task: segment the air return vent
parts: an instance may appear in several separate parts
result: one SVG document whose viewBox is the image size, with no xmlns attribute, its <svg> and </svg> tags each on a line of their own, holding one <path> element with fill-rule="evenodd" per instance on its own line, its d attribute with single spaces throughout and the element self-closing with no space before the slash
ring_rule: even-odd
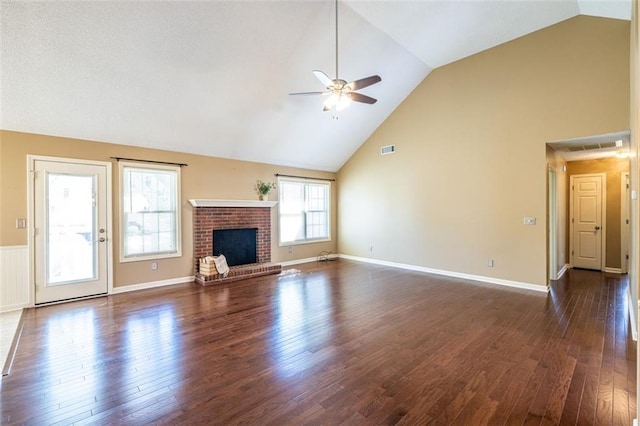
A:
<svg viewBox="0 0 640 426">
<path fill-rule="evenodd" d="M 389 146 L 384 146 L 380 148 L 380 152 L 382 156 L 383 155 L 391 154 L 395 153 L 395 145 L 387 145 Z"/>
<path fill-rule="evenodd" d="M 616 147 L 616 142 L 605 142 L 601 143 L 598 143 L 586 145 L 569 146 L 565 151 L 574 152 L 590 150 Z"/>
</svg>

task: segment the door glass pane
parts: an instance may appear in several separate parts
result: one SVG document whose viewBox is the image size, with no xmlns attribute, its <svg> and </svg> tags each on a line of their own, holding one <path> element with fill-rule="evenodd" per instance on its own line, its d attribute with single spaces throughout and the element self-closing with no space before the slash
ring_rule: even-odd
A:
<svg viewBox="0 0 640 426">
<path fill-rule="evenodd" d="M 96 247 L 95 224 L 96 212 L 94 196 L 95 190 L 95 181 L 93 176 L 88 176 L 48 173 L 47 179 L 47 282 L 50 286 L 92 279 L 96 278 Z"/>
</svg>

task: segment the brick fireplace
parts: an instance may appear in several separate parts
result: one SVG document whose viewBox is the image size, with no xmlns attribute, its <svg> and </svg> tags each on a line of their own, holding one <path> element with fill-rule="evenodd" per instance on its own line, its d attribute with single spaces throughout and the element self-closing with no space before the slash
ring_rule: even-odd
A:
<svg viewBox="0 0 640 426">
<path fill-rule="evenodd" d="M 193 208 L 193 215 L 194 267 L 196 282 L 203 284 L 211 284 L 226 281 L 231 281 L 263 275 L 279 273 L 281 269 L 280 265 L 271 264 L 271 208 L 277 203 L 266 201 L 220 200 L 199 200 L 189 200 Z M 255 264 L 232 267 L 226 277 L 219 275 L 205 276 L 199 273 L 199 262 L 201 258 L 213 255 L 213 230 L 239 229 L 242 228 L 257 228 L 256 254 L 257 260 Z"/>
</svg>

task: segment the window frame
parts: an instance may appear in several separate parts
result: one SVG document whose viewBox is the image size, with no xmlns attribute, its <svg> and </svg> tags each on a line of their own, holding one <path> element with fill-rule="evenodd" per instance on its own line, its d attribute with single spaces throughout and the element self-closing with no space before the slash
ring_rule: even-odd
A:
<svg viewBox="0 0 640 426">
<path fill-rule="evenodd" d="M 285 247 L 290 246 L 328 242 L 332 241 L 332 224 L 331 215 L 332 209 L 331 205 L 332 189 L 332 182 L 328 180 L 298 178 L 282 177 L 278 177 L 277 181 L 278 185 L 278 243 L 279 247 Z M 326 186 L 327 196 L 326 202 L 327 222 L 327 238 L 306 238 L 306 222 L 304 226 L 305 232 L 305 239 L 303 240 L 289 241 L 283 242 L 281 233 L 282 223 L 282 216 L 281 212 L 283 191 L 281 189 L 281 185 L 283 182 L 290 183 L 295 183 L 307 185 L 321 185 Z M 307 191 L 305 186 L 305 209 L 303 213 L 310 213 L 306 208 L 308 204 Z"/>
<path fill-rule="evenodd" d="M 181 166 L 120 161 L 119 166 L 119 241 L 119 259 L 121 263 L 164 259 L 182 257 L 182 235 L 181 204 Z M 158 252 L 146 254 L 134 255 L 125 256 L 125 246 L 126 234 L 125 217 L 126 213 L 124 210 L 124 176 L 126 168 L 141 170 L 147 170 L 156 172 L 161 171 L 170 171 L 175 172 L 176 179 L 175 186 L 175 224 L 176 246 L 175 252 Z"/>
</svg>

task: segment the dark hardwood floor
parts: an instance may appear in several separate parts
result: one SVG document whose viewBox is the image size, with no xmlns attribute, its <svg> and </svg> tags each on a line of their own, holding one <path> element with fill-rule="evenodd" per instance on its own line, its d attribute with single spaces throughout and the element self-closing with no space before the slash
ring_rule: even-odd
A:
<svg viewBox="0 0 640 426">
<path fill-rule="evenodd" d="M 518 425 L 525 424 L 630 425 L 636 411 L 636 348 L 630 336 L 625 277 L 571 269 L 549 295 L 341 260 L 336 262 L 304 264 L 279 276 L 264 277 L 213 287 L 186 284 L 28 310 L 11 374 L 1 380 L 1 424 L 329 424 L 403 424 Z"/>
</svg>

